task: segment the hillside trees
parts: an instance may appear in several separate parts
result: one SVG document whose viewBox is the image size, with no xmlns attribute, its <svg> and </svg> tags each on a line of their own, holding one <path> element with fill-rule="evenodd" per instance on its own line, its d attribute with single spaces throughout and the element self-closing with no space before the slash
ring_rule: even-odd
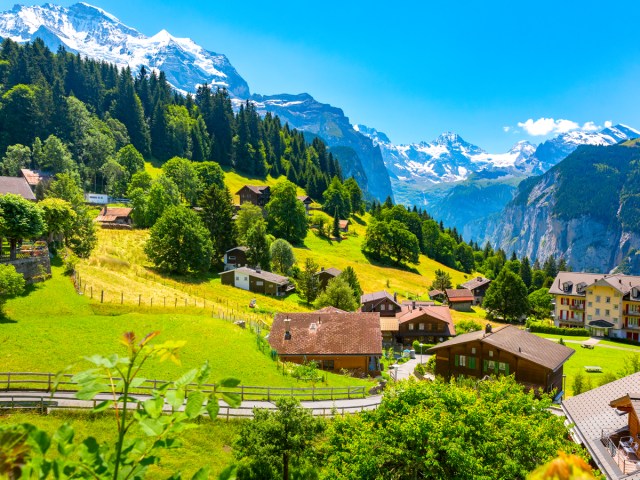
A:
<svg viewBox="0 0 640 480">
<path fill-rule="evenodd" d="M 46 198 L 38 204 L 42 211 L 46 226 L 45 233 L 50 244 L 55 241 L 64 240 L 64 237 L 70 234 L 77 219 L 77 215 L 69 202 L 58 198 Z"/>
<path fill-rule="evenodd" d="M 433 290 L 438 290 L 443 292 L 447 289 L 451 289 L 453 287 L 452 282 L 451 275 L 447 272 L 440 269 L 436 269 L 435 273 L 435 277 L 432 283 L 430 288 Z"/>
<path fill-rule="evenodd" d="M 199 217 L 194 211 L 183 206 L 174 206 L 166 210 L 151 229 L 149 238 L 145 245 L 144 250 L 149 259 L 162 271 L 172 273 L 185 274 L 191 272 L 204 272 L 210 267 L 213 250 L 213 246 L 209 237 L 209 233 Z"/>
<path fill-rule="evenodd" d="M 317 275 L 319 268 L 318 264 L 311 258 L 307 258 L 305 261 L 304 269 L 300 274 L 297 285 L 297 289 L 301 298 L 306 301 L 307 305 L 313 303 L 316 299 L 320 291 L 320 286 L 319 279 Z"/>
<path fill-rule="evenodd" d="M 8 147 L 0 165 L 0 172 L 6 176 L 20 176 L 20 169 L 29 167 L 31 162 L 31 151 L 29 147 L 17 144 Z"/>
<path fill-rule="evenodd" d="M 249 229 L 257 223 L 264 222 L 262 211 L 259 207 L 247 202 L 241 205 L 239 210 L 238 210 L 236 222 L 237 239 L 240 244 L 246 244 L 246 240 Z"/>
<path fill-rule="evenodd" d="M 367 228 L 365 241 L 363 244 L 363 250 L 378 258 L 387 258 L 393 260 L 399 264 L 406 262 L 417 263 L 419 259 L 419 245 L 416 236 L 407 229 L 401 222 L 394 220 L 388 223 L 381 221 L 377 221 L 373 220 Z"/>
<path fill-rule="evenodd" d="M 320 308 L 330 306 L 347 311 L 355 311 L 359 305 L 359 298 L 357 301 L 354 295 L 354 291 L 344 278 L 338 277 L 329 280 L 324 291 L 320 292 L 316 300 L 315 307 Z"/>
<path fill-rule="evenodd" d="M 199 200 L 199 205 L 201 209 L 200 215 L 204 224 L 209 232 L 213 247 L 213 255 L 214 263 L 220 262 L 226 251 L 235 246 L 236 235 L 235 234 L 235 223 L 233 219 L 235 212 L 231 195 L 227 187 L 213 183 Z"/>
<path fill-rule="evenodd" d="M 19 195 L 11 194 L 0 195 L 0 209 L 2 221 L 0 224 L 0 238 L 5 238 L 9 240 L 10 248 L 10 259 L 16 259 L 17 247 L 18 242 L 24 239 L 31 239 L 36 238 L 45 232 L 46 227 L 41 209 Z"/>
<path fill-rule="evenodd" d="M 295 258 L 292 247 L 285 239 L 276 239 L 271 243 L 270 250 L 271 263 L 275 272 L 287 275 L 295 263 Z"/>
<path fill-rule="evenodd" d="M 352 291 L 354 298 L 359 305 L 363 291 L 361 287 L 355 271 L 352 266 L 348 266 L 340 273 L 339 277 L 345 281 L 350 287 Z"/>
<path fill-rule="evenodd" d="M 266 222 L 262 221 L 256 223 L 250 227 L 246 234 L 245 242 L 248 249 L 246 253 L 247 260 L 250 266 L 255 267 L 259 267 L 266 270 L 270 270 L 271 260 L 270 251 L 271 241 L 267 234 L 265 223 Z"/>
<path fill-rule="evenodd" d="M 324 211 L 337 216 L 342 219 L 348 219 L 351 214 L 351 202 L 349 193 L 338 177 L 334 177 L 329 185 L 323 194 L 324 200 L 323 207 Z"/>
<path fill-rule="evenodd" d="M 529 305 L 528 292 L 526 286 L 520 277 L 507 268 L 503 268 L 497 278 L 491 284 L 487 290 L 483 302 L 483 306 L 491 314 L 507 321 L 513 322 L 518 320 L 529 312 Z"/>
<path fill-rule="evenodd" d="M 287 180 L 284 180 L 275 185 L 272 190 L 270 200 L 265 207 L 268 229 L 270 233 L 276 237 L 284 239 L 294 244 L 302 244 L 306 235 L 308 230 L 308 226 L 305 207 L 297 198 L 295 185 Z"/>
<path fill-rule="evenodd" d="M 127 194 L 131 200 L 133 209 L 132 216 L 135 224 L 140 227 L 152 227 L 161 216 L 165 210 L 172 206 L 176 206 L 180 204 L 180 193 L 177 186 L 171 179 L 164 175 L 159 176 L 156 180 L 151 180 L 151 177 L 145 172 L 139 172 L 133 176 Z"/>
</svg>

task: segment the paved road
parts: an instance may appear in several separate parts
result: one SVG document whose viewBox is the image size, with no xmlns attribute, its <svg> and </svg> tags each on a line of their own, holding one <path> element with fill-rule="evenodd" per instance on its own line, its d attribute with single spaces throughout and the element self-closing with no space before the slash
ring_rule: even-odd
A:
<svg viewBox="0 0 640 480">
<path fill-rule="evenodd" d="M 53 400 L 48 393 L 40 391 L 17 391 L 0 391 L 0 402 L 4 404 L 12 402 L 53 402 L 51 409 L 88 409 L 93 407 L 95 403 L 99 403 L 103 401 L 112 399 L 110 394 L 98 394 L 93 401 L 80 400 L 75 397 L 75 392 L 57 392 Z M 325 416 L 332 416 L 334 411 L 339 414 L 356 412 L 364 410 L 371 410 L 378 407 L 382 398 L 381 394 L 364 398 L 354 399 L 311 401 L 301 401 L 302 406 L 311 410 L 314 415 Z M 220 399 L 220 407 L 219 417 L 227 418 L 238 417 L 253 417 L 253 408 L 262 408 L 275 409 L 275 403 L 266 401 L 243 401 L 239 407 L 233 408 Z M 132 397 L 143 400 L 150 397 L 145 395 L 132 395 Z M 171 411 L 171 407 L 165 404 L 164 411 Z"/>
</svg>

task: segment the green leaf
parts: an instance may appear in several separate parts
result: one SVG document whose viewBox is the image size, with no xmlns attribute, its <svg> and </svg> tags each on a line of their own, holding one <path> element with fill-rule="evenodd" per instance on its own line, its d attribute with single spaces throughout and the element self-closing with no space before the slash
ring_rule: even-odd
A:
<svg viewBox="0 0 640 480">
<path fill-rule="evenodd" d="M 228 377 L 223 379 L 219 381 L 219 386 L 227 388 L 232 388 L 237 386 L 240 384 L 240 380 L 236 378 L 230 377 Z"/>
<path fill-rule="evenodd" d="M 143 378 L 135 378 L 131 381 L 130 386 L 130 388 L 137 388 L 143 385 L 147 380 Z"/>
<path fill-rule="evenodd" d="M 92 400 L 95 396 L 99 394 L 107 391 L 107 385 L 99 384 L 94 384 L 83 388 L 76 393 L 76 398 L 83 400 Z"/>
<path fill-rule="evenodd" d="M 216 418 L 218 415 L 220 407 L 219 404 L 218 400 L 215 396 L 211 396 L 206 406 L 206 410 L 212 420 Z"/>
<path fill-rule="evenodd" d="M 158 418 L 162 413 L 163 408 L 164 404 L 163 398 L 158 396 L 153 398 L 148 399 L 143 402 L 143 407 L 146 413 L 152 418 Z"/>
<path fill-rule="evenodd" d="M 236 480 L 237 476 L 237 466 L 235 465 L 231 465 L 227 467 L 219 474 L 218 480 Z"/>
<path fill-rule="evenodd" d="M 197 376 L 197 384 L 201 387 L 207 380 L 208 379 L 211 372 L 211 367 L 208 361 L 209 360 L 207 360 L 200 369 Z"/>
<path fill-rule="evenodd" d="M 109 408 L 113 405 L 113 401 L 109 400 L 108 400 L 98 403 L 92 410 L 92 412 L 96 413 L 101 412 Z"/>
<path fill-rule="evenodd" d="M 202 411 L 202 407 L 205 397 L 205 395 L 201 392 L 196 391 L 189 394 L 189 395 L 185 409 L 185 413 L 189 419 L 193 419 L 201 415 Z"/>
<path fill-rule="evenodd" d="M 241 397 L 239 394 L 227 393 L 221 393 L 222 398 L 229 406 L 234 407 L 238 407 L 241 403 Z"/>
<path fill-rule="evenodd" d="M 58 452 L 62 455 L 68 455 L 73 449 L 73 440 L 75 433 L 73 429 L 69 423 L 65 423 L 60 426 L 53 436 L 53 440 L 57 443 Z"/>
<path fill-rule="evenodd" d="M 165 396 L 166 401 L 173 407 L 171 408 L 177 409 L 181 407 L 184 401 L 185 395 L 184 390 L 168 390 Z"/>
<path fill-rule="evenodd" d="M 202 467 L 193 475 L 192 480 L 208 480 L 209 476 L 209 467 Z"/>
<path fill-rule="evenodd" d="M 193 382 L 196 377 L 198 373 L 198 369 L 192 369 L 184 374 L 184 375 L 174 382 L 175 385 L 177 389 L 183 388 L 187 386 Z"/>
<path fill-rule="evenodd" d="M 157 436 L 163 433 L 164 427 L 161 422 L 157 419 L 150 418 L 146 418 L 139 421 L 139 425 L 142 429 L 145 434 L 149 436 Z"/>
<path fill-rule="evenodd" d="M 37 429 L 35 429 L 29 432 L 29 438 L 31 441 L 30 443 L 34 445 L 37 449 L 39 453 L 43 455 L 47 452 L 51 444 L 51 440 L 48 434 L 44 431 Z"/>
</svg>

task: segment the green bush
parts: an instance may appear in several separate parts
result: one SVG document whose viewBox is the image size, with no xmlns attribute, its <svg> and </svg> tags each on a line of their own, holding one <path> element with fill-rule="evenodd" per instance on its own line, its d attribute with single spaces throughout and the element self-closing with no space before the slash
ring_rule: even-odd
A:
<svg viewBox="0 0 640 480">
<path fill-rule="evenodd" d="M 530 331 L 534 333 L 538 333 L 553 334 L 567 336 L 590 336 L 590 332 L 586 329 L 582 328 L 562 328 L 543 325 L 537 322 L 530 322 L 529 327 Z"/>
<path fill-rule="evenodd" d="M 435 355 L 432 355 L 428 360 L 425 365 L 425 368 L 426 372 L 430 373 L 435 375 L 436 357 Z"/>
<path fill-rule="evenodd" d="M 76 267 L 79 262 L 79 258 L 74 254 L 73 253 L 69 253 L 65 256 L 64 261 L 64 273 L 67 275 L 72 275 L 75 271 Z"/>
<path fill-rule="evenodd" d="M 414 369 L 414 374 L 420 378 L 425 376 L 426 370 L 424 365 L 419 363 L 416 366 Z"/>
</svg>

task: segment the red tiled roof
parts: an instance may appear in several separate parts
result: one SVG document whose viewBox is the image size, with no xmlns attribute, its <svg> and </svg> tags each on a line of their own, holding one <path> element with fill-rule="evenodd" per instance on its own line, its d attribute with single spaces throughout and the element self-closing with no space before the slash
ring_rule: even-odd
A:
<svg viewBox="0 0 640 480">
<path fill-rule="evenodd" d="M 466 302 L 473 301 L 474 299 L 473 293 L 469 290 L 465 288 L 466 289 L 446 289 L 445 293 L 450 302 Z"/>
<path fill-rule="evenodd" d="M 120 218 L 127 218 L 131 215 L 132 208 L 122 207 L 104 207 L 96 218 L 96 221 L 101 222 L 112 222 Z"/>
<path fill-rule="evenodd" d="M 350 220 L 339 220 L 339 228 L 343 229 L 347 228 L 350 222 L 348 221 Z"/>
<path fill-rule="evenodd" d="M 269 336 L 269 342 L 272 348 L 280 355 L 382 355 L 382 339 L 379 314 L 375 312 L 371 313 L 342 313 L 338 312 L 326 313 L 311 312 L 313 313 L 279 313 L 275 316 Z M 291 335 L 290 339 L 285 339 L 285 318 L 290 319 L 289 331 Z"/>
<path fill-rule="evenodd" d="M 37 186 L 41 181 L 50 179 L 51 175 L 45 173 L 37 170 L 21 169 L 21 173 L 31 187 Z"/>
</svg>

